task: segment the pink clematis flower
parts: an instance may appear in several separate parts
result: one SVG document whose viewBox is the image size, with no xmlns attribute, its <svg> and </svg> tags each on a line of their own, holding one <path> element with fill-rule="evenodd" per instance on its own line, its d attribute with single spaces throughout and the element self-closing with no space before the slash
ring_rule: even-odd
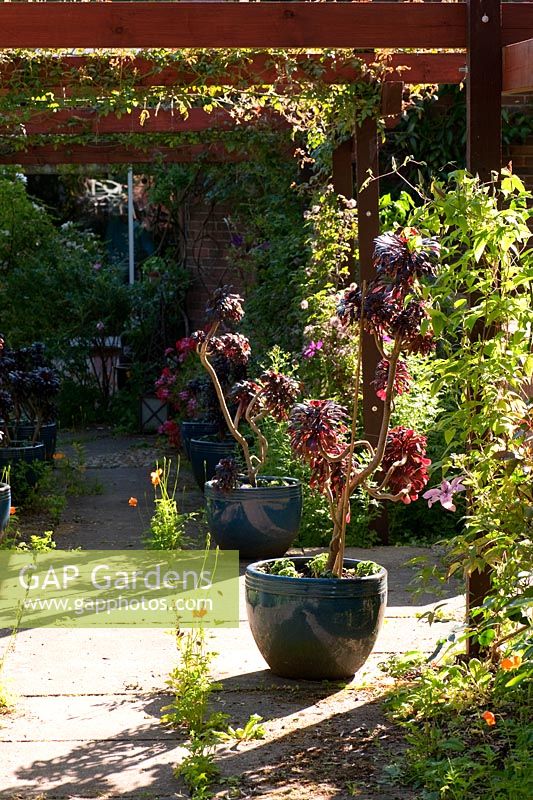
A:
<svg viewBox="0 0 533 800">
<path fill-rule="evenodd" d="M 453 495 L 460 492 L 466 491 L 466 487 L 462 484 L 463 476 L 458 476 L 449 481 L 445 480 L 441 483 L 440 487 L 436 487 L 425 492 L 422 497 L 428 501 L 428 506 L 431 508 L 434 503 L 440 502 L 443 508 L 453 512 L 457 510 L 453 500 Z"/>
<path fill-rule="evenodd" d="M 303 351 L 302 354 L 304 358 L 309 359 L 313 357 L 319 353 L 323 346 L 323 340 L 319 340 L 317 341 L 310 341 Z"/>
</svg>

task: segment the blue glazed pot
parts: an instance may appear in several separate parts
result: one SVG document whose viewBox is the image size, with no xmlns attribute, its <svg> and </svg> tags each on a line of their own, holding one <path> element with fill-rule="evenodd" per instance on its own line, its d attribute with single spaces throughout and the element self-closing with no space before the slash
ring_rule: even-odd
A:
<svg viewBox="0 0 533 800">
<path fill-rule="evenodd" d="M 45 460 L 51 461 L 56 450 L 57 436 L 57 423 L 55 422 L 41 424 L 37 441 L 44 443 Z M 33 441 L 35 428 L 35 424 L 31 423 L 20 424 L 15 428 L 13 438 L 19 440 Z"/>
<path fill-rule="evenodd" d="M 215 474 L 215 468 L 220 460 L 234 455 L 237 445 L 234 439 L 219 440 L 201 439 L 190 439 L 190 457 L 192 472 L 199 487 L 203 492 L 205 482 L 211 480 Z"/>
<path fill-rule="evenodd" d="M 222 549 L 238 550 L 242 559 L 256 559 L 273 558 L 283 555 L 291 545 L 298 533 L 302 510 L 302 491 L 300 482 L 293 478 L 277 478 L 269 476 L 261 476 L 258 487 L 240 488 L 224 493 L 219 491 L 209 481 L 205 486 L 208 526 L 215 542 Z M 281 480 L 286 485 L 272 484 Z"/>
<path fill-rule="evenodd" d="M 2 531 L 6 528 L 10 518 L 11 500 L 11 488 L 9 484 L 5 483 L 0 483 L 0 531 Z"/>
<path fill-rule="evenodd" d="M 14 440 L 9 445 L 0 447 L 0 472 L 4 467 L 13 466 L 21 462 L 25 464 L 23 480 L 24 484 L 30 488 L 34 488 L 41 471 L 33 467 L 35 461 L 44 461 L 45 457 L 45 448 L 43 442 L 38 442 L 34 444 L 24 441 L 20 441 Z M 23 499 L 21 491 L 13 481 L 13 475 L 11 476 L 12 494 L 12 502 L 16 505 Z"/>
<path fill-rule="evenodd" d="M 218 432 L 218 427 L 216 423 L 190 420 L 192 421 L 184 421 L 180 423 L 180 427 L 181 439 L 188 459 L 190 460 L 190 443 L 191 439 L 199 439 L 204 436 L 214 435 Z"/>
<path fill-rule="evenodd" d="M 387 595 L 387 573 L 385 569 L 375 575 L 358 578 L 296 578 L 266 574 L 257 568 L 269 562 L 257 562 L 247 567 L 245 578 L 247 612 L 251 630 L 258 647 L 274 674 L 289 678 L 313 680 L 336 680 L 349 678 L 363 666 L 374 646 L 385 614 Z M 298 570 L 308 561 L 308 557 L 291 558 Z M 358 561 L 345 559 L 345 568 L 353 567 Z"/>
</svg>

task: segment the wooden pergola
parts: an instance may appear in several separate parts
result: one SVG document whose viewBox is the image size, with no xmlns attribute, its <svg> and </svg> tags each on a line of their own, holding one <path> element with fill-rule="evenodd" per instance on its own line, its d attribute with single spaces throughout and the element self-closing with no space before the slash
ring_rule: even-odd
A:
<svg viewBox="0 0 533 800">
<path fill-rule="evenodd" d="M 348 2 L 341 3 L 289 2 L 130 2 L 92 3 L 57 2 L 35 3 L 0 3 L 0 49 L 77 48 L 103 49 L 170 48 L 287 48 L 313 51 L 321 48 L 438 50 L 445 52 L 395 53 L 390 60 L 392 68 L 382 89 L 382 114 L 394 117 L 400 110 L 403 83 L 467 83 L 467 168 L 485 181 L 502 166 L 501 130 L 502 92 L 521 94 L 533 91 L 533 2 L 503 3 L 498 0 L 470 0 L 456 3 Z M 337 146 L 333 159 L 333 180 L 336 190 L 347 197 L 358 196 L 360 280 L 371 280 L 373 240 L 379 233 L 379 185 L 376 179 L 362 188 L 370 171 L 378 175 L 378 141 L 376 120 L 366 119 L 353 138 Z M 226 151 L 223 145 L 215 143 L 132 152 L 101 145 L 67 145 L 60 151 L 45 145 L 0 157 L 0 163 L 15 163 L 25 166 L 64 163 L 135 163 L 154 160 L 158 155 L 168 161 L 191 161 L 201 156 L 213 161 L 245 159 L 247 154 Z M 139 132 L 141 126 L 136 116 L 96 116 L 88 108 L 34 115 L 24 123 L 27 133 L 71 133 L 89 128 L 94 134 Z M 231 129 L 235 122 L 222 110 L 209 115 L 194 108 L 186 119 L 161 111 L 143 123 L 142 131 L 180 132 Z M 364 424 L 367 438 L 374 439 L 379 429 L 380 415 L 370 384 L 379 355 L 369 336 L 365 348 L 363 399 Z M 257 54 L 246 67 L 231 68 L 211 80 L 218 85 L 264 85 L 275 79 L 267 58 Z M 140 86 L 193 85 L 196 75 L 170 66 L 154 76 L 139 57 L 134 63 Z M 320 80 L 331 83 L 349 83 L 361 77 L 353 70 L 330 62 Z M 475 572 L 470 582 L 469 603 L 477 606 L 487 591 L 490 576 Z M 79 55 L 64 59 L 65 74 L 82 67 L 87 56 Z M 268 124 L 283 127 L 283 121 L 271 114 Z M 302 82 L 310 72 L 303 68 L 297 76 Z M 375 58 L 370 51 L 360 57 L 369 62 Z M 301 62 L 311 62 L 316 56 L 304 54 Z M 9 136 L 10 128 L 3 125 L 0 136 Z M 0 79 L 8 76 L 0 67 Z"/>
</svg>

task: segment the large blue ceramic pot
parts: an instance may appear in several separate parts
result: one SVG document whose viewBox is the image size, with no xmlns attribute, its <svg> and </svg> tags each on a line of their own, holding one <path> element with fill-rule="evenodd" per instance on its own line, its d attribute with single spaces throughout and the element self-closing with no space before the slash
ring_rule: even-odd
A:
<svg viewBox="0 0 533 800">
<path fill-rule="evenodd" d="M 56 450 L 57 436 L 57 422 L 49 422 L 41 425 L 37 441 L 44 443 L 44 456 L 46 461 L 51 461 Z M 35 423 L 25 423 L 17 425 L 14 431 L 14 439 L 21 440 L 33 441 L 35 427 Z"/>
<path fill-rule="evenodd" d="M 219 461 L 223 458 L 231 457 L 235 452 L 237 444 L 233 438 L 222 440 L 204 438 L 206 439 L 190 439 L 190 454 L 191 468 L 195 479 L 200 489 L 203 491 L 205 483 L 213 478 L 215 474 L 215 469 Z"/>
<path fill-rule="evenodd" d="M 256 559 L 273 558 L 283 555 L 291 545 L 298 533 L 302 510 L 302 491 L 300 482 L 293 478 L 279 478 L 268 476 L 263 476 L 258 479 L 258 487 L 238 488 L 229 492 L 222 492 L 216 489 L 211 482 L 206 482 L 205 489 L 208 527 L 216 544 L 222 549 L 238 550 L 242 559 Z"/>
<path fill-rule="evenodd" d="M 9 521 L 11 505 L 11 488 L 9 484 L 0 482 L 0 531 L 2 531 L 6 528 Z"/>
<path fill-rule="evenodd" d="M 32 443 L 25 441 L 16 441 L 11 441 L 9 445 L 0 447 L 0 473 L 3 468 L 12 467 L 17 464 L 24 463 L 24 468 L 18 468 L 23 474 L 23 489 L 13 481 L 13 472 L 10 477 L 12 489 L 12 501 L 16 506 L 23 498 L 25 489 L 35 487 L 41 470 L 34 466 L 37 461 L 43 462 L 45 458 L 45 445 L 41 442 Z"/>
<path fill-rule="evenodd" d="M 315 680 L 334 680 L 350 678 L 363 666 L 374 646 L 385 614 L 387 595 L 387 573 L 385 569 L 375 575 L 358 578 L 295 578 L 263 573 L 260 568 L 269 561 L 253 563 L 247 568 L 245 578 L 247 612 L 251 630 L 258 647 L 274 674 L 289 678 Z M 308 561 L 309 557 L 296 557 L 291 559 L 298 570 Z M 345 568 L 353 567 L 358 561 L 345 559 Z"/>
<path fill-rule="evenodd" d="M 218 430 L 217 424 L 208 422 L 191 420 L 192 421 L 184 421 L 180 423 L 180 427 L 181 439 L 188 459 L 190 460 L 190 443 L 191 439 L 199 439 L 204 436 L 215 435 Z"/>
</svg>

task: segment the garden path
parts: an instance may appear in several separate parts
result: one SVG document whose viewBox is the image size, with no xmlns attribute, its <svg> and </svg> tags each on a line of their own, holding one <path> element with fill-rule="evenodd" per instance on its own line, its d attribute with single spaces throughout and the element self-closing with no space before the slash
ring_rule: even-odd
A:
<svg viewBox="0 0 533 800">
<path fill-rule="evenodd" d="M 164 681 L 178 660 L 173 632 L 156 629 L 90 630 L 37 629 L 21 631 L 13 638 L 0 630 L 0 655 L 9 648 L 1 681 L 16 693 L 15 711 L 0 721 L 0 800 L 77 800 L 84 798 L 135 800 L 178 800 L 189 796 L 171 772 L 185 751 L 179 733 L 165 730 L 159 722 L 160 710 L 169 700 Z M 253 712 L 267 719 L 265 739 L 222 748 L 217 759 L 226 780 L 215 797 L 278 800 L 398 800 L 413 797 L 405 788 L 391 785 L 383 768 L 402 752 L 402 735 L 387 722 L 378 699 L 388 684 L 378 665 L 392 654 L 417 649 L 432 654 L 437 642 L 459 626 L 463 598 L 451 598 L 450 615 L 430 627 L 416 616 L 434 607 L 435 598 L 427 596 L 414 601 L 405 587 L 414 575 L 404 562 L 425 550 L 409 547 L 355 551 L 351 554 L 377 560 L 389 569 L 390 589 L 388 614 L 375 651 L 362 672 L 347 687 L 282 680 L 271 675 L 252 641 L 241 602 L 240 629 L 214 632 L 208 639 L 216 654 L 214 673 L 223 685 L 216 704 L 240 725 Z M 152 444 L 138 437 L 112 437 L 108 431 L 85 438 L 88 477 L 100 481 L 103 494 L 72 498 L 55 536 L 59 547 L 108 548 L 139 548 L 153 506 L 149 473 L 157 453 Z M 202 501 L 186 466 L 181 469 L 180 486 L 186 486 L 186 503 L 196 508 Z M 139 499 L 137 510 L 127 506 L 130 495 Z"/>
</svg>

